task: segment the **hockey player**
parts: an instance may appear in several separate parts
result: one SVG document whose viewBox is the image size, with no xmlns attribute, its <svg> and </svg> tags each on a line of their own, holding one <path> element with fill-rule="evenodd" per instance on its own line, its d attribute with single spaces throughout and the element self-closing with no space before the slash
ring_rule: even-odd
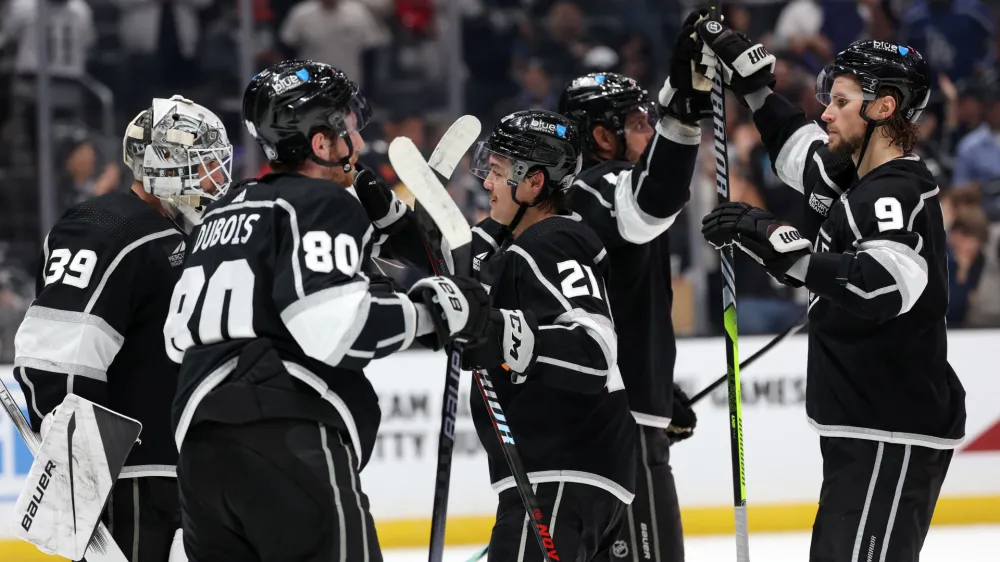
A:
<svg viewBox="0 0 1000 562">
<path fill-rule="evenodd" d="M 874 40 L 857 41 L 836 56 L 817 78 L 817 96 L 827 106 L 822 117 L 828 132 L 806 119 L 803 112 L 772 91 L 774 58 L 763 48 L 715 21 L 699 25 L 699 34 L 725 67 L 731 91 L 754 111 L 754 118 L 779 178 L 811 199 L 817 187 L 844 191 L 832 204 L 812 206 L 815 213 L 825 216 L 812 249 L 796 228 L 779 225 L 768 212 L 738 203 L 721 205 L 704 219 L 703 234 L 716 248 L 733 242 L 764 266 L 775 279 L 792 286 L 804 286 L 811 292 L 806 407 L 810 425 L 819 433 L 824 475 L 809 559 L 816 562 L 878 561 L 917 561 L 954 450 L 965 438 L 965 390 L 948 362 L 945 316 L 949 302 L 945 235 L 938 189 L 929 170 L 911 151 L 916 134 L 915 122 L 930 96 L 929 68 L 919 53 L 904 45 Z M 823 150 L 851 157 L 860 179 L 838 187 L 827 172 Z"/>
<path fill-rule="evenodd" d="M 184 235 L 198 217 L 201 198 L 214 198 L 224 193 L 230 182 L 231 147 L 223 124 L 211 111 L 177 95 L 169 99 L 157 99 L 130 123 L 123 141 L 123 159 L 134 175 L 131 192 L 113 192 L 73 206 L 60 219 L 43 242 L 43 263 L 37 277 L 36 296 L 15 338 L 15 376 L 26 396 L 32 428 L 42 432 L 65 396 L 71 392 L 143 423 L 142 431 L 109 498 L 103 519 L 123 553 L 133 562 L 166 562 L 175 542 L 170 560 L 184 560 L 179 536 L 180 512 L 176 480 L 176 451 L 169 426 L 171 397 L 175 391 L 178 369 L 163 350 L 162 330 L 170 299 L 185 254 Z"/>
<path fill-rule="evenodd" d="M 182 502 L 185 549 L 192 560 L 377 561 L 383 560 L 359 474 L 371 456 L 381 416 L 377 396 L 362 369 L 370 361 L 408 348 L 417 337 L 438 348 L 454 336 L 472 339 L 485 328 L 490 301 L 479 283 L 470 278 L 431 278 L 414 284 L 410 296 L 372 287 L 360 266 L 369 260 L 376 228 L 352 187 L 356 158 L 364 143 L 359 132 L 369 120 L 368 103 L 346 74 L 325 64 L 308 61 L 284 61 L 257 75 L 244 91 L 243 119 L 277 172 L 238 184 L 205 213 L 202 224 L 191 234 L 184 271 L 174 293 L 164 333 L 168 356 L 182 365 L 172 420 L 180 454 L 178 476 Z"/>
<path fill-rule="evenodd" d="M 473 243 L 474 265 L 493 300 L 487 343 L 467 349 L 463 358 L 468 368 L 487 368 L 526 470 L 546 518 L 537 522 L 547 526 L 561 560 L 589 561 L 612 546 L 633 493 L 634 468 L 630 459 L 634 448 L 634 425 L 616 366 L 617 346 L 604 281 L 608 265 L 607 253 L 595 233 L 567 211 L 566 192 L 579 165 L 579 136 L 574 126 L 561 115 L 543 111 L 525 111 L 506 116 L 474 153 L 471 167 L 490 194 L 491 218 L 481 223 Z M 497 515 L 488 550 L 490 562 L 524 562 L 542 557 L 480 392 L 471 393 L 473 420 L 490 460 L 490 479 L 499 495 Z"/>
<path fill-rule="evenodd" d="M 574 80 L 562 94 L 558 110 L 575 123 L 583 138 L 584 164 L 571 196 L 571 207 L 600 236 L 612 264 L 608 278 L 608 293 L 617 331 L 619 366 L 637 425 L 636 472 L 636 499 L 629 507 L 627 523 L 612 553 L 617 558 L 680 562 L 684 559 L 682 528 L 674 479 L 669 463 L 669 443 L 690 436 L 696 422 L 694 412 L 685 405 L 686 396 L 672 383 L 676 346 L 670 310 L 672 305 L 671 269 L 667 231 L 688 200 L 701 137 L 698 120 L 711 115 L 709 80 L 692 69 L 691 55 L 701 52 L 694 37 L 694 22 L 705 13 L 697 13 L 688 18 L 675 46 L 670 75 L 657 99 L 665 109 L 661 117 L 646 93 L 634 80 L 615 74 L 590 74 Z"/>
</svg>

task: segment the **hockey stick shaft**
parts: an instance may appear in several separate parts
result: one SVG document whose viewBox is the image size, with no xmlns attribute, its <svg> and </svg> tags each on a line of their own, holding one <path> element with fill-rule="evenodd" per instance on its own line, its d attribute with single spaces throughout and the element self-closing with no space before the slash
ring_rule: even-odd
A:
<svg viewBox="0 0 1000 562">
<path fill-rule="evenodd" d="M 800 331 L 807 323 L 805 313 L 801 318 L 797 319 L 796 322 L 777 335 L 762 348 L 740 363 L 739 368 L 740 371 L 748 367 L 778 344 Z M 690 406 L 698 402 L 713 391 L 719 386 L 726 381 L 729 376 L 727 372 L 712 383 L 689 399 L 685 405 Z"/>
<path fill-rule="evenodd" d="M 736 294 L 733 251 L 732 246 L 727 246 L 720 251 L 723 286 L 723 301 L 729 407 L 735 527 L 737 548 L 737 562 L 749 562 L 749 548 L 742 424 L 742 411 L 738 353 L 738 329 L 735 299 Z M 713 81 L 712 98 L 714 118 L 714 141 L 716 160 L 718 199 L 719 204 L 730 202 L 728 174 L 728 157 L 723 69 L 720 63 Z M 710 8 L 710 18 L 721 23 L 721 2 L 715 2 Z"/>
<path fill-rule="evenodd" d="M 103 522 L 98 522 L 90 541 L 85 558 L 88 562 L 127 562 L 126 558 L 117 545 Z M 40 438 L 34 432 L 4 383 L 0 379 L 0 400 L 3 404 L 4 409 L 29 449 L 30 453 L 34 456 L 41 444 Z"/>
<path fill-rule="evenodd" d="M 484 370 L 475 370 L 473 374 L 481 393 L 515 483 L 516 488 L 524 504 L 527 514 L 545 561 L 550 562 L 559 558 L 547 526 L 539 522 L 547 518 L 538 501 L 517 450 L 514 439 L 496 395 L 489 374 Z"/>
</svg>

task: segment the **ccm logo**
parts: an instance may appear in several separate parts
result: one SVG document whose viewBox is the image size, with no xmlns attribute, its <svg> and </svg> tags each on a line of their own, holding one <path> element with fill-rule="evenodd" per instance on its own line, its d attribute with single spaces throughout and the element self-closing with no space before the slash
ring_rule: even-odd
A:
<svg viewBox="0 0 1000 562">
<path fill-rule="evenodd" d="M 54 462 L 48 461 L 36 487 L 36 493 L 33 495 L 25 514 L 22 519 L 21 526 L 25 531 L 29 531 L 43 498 L 46 490 L 51 480 L 52 472 L 55 467 Z"/>
</svg>

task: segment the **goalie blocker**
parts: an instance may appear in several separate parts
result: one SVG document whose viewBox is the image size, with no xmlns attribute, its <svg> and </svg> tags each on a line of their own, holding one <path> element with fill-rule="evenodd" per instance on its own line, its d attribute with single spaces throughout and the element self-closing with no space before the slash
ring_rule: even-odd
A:
<svg viewBox="0 0 1000 562">
<path fill-rule="evenodd" d="M 141 423 L 70 393 L 44 425 L 43 439 L 14 510 L 15 520 L 11 526 L 15 536 L 33 544 L 43 552 L 75 560 L 82 559 L 126 458 L 141 430 Z"/>
</svg>

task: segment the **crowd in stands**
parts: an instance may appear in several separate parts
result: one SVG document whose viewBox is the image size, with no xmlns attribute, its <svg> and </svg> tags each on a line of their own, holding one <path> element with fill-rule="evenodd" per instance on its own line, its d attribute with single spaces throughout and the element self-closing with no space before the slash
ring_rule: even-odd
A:
<svg viewBox="0 0 1000 562">
<path fill-rule="evenodd" d="M 286 57 L 317 59 L 343 69 L 363 87 L 375 109 L 375 121 L 363 131 L 368 146 L 363 157 L 394 185 L 398 183 L 384 153 L 393 137 L 405 134 L 428 153 L 458 112 L 477 115 L 488 130 L 499 117 L 518 108 L 555 109 L 563 86 L 573 77 L 591 71 L 616 71 L 633 77 L 655 94 L 662 84 L 674 35 L 694 0 L 251 0 L 254 72 Z M 224 120 L 236 147 L 235 176 L 246 177 L 266 172 L 266 167 L 249 169 L 247 154 L 260 149 L 241 145 L 240 101 L 246 77 L 240 75 L 240 1 L 228 0 L 47 0 L 53 127 L 39 132 L 35 120 L 39 0 L 0 0 L 0 147 L 0 260 L 0 360 L 9 359 L 10 339 L 34 291 L 31 280 L 40 254 L 37 143 L 43 136 L 51 140 L 59 211 L 85 198 L 127 187 L 132 178 L 120 163 L 120 130 L 154 97 L 183 94 L 215 110 Z M 778 90 L 819 122 L 823 108 L 815 98 L 815 75 L 840 50 L 859 37 L 907 43 L 928 58 L 937 87 L 922 118 L 917 153 L 938 177 L 949 233 L 951 300 L 948 318 L 950 327 L 1000 327 L 1000 88 L 998 66 L 1000 3 L 983 0 L 749 0 L 724 6 L 729 25 L 763 41 L 777 57 Z M 690 267 L 719 259 L 689 226 L 715 203 L 714 163 L 711 144 L 705 144 L 690 207 L 671 231 L 676 293 L 674 316 L 680 334 L 714 333 L 721 318 L 717 267 Z M 733 197 L 761 206 L 794 223 L 802 207 L 801 198 L 777 179 L 747 109 L 732 102 L 728 112 Z M 806 295 L 774 282 L 760 268 L 737 262 L 740 333 L 775 333 L 785 328 L 805 312 Z M 480 181 L 460 171 L 448 186 L 472 223 L 485 215 L 489 208 Z M 705 291 L 690 291 L 694 276 L 703 276 Z M 700 326 L 693 320 L 700 309 L 711 322 Z M 101 97 L 102 85 L 113 93 L 113 104 Z"/>
</svg>

